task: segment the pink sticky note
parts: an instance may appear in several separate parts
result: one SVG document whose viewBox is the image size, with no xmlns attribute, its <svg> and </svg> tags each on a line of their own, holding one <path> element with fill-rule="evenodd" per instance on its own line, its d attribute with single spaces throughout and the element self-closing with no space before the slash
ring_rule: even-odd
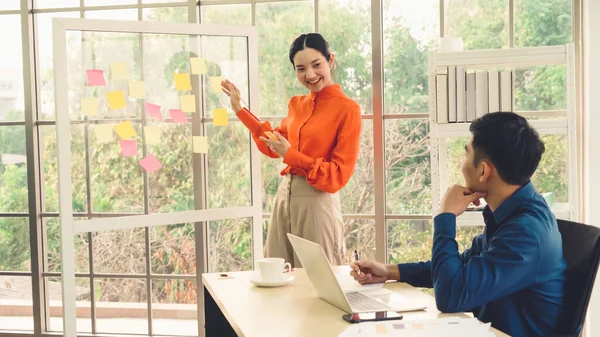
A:
<svg viewBox="0 0 600 337">
<path fill-rule="evenodd" d="M 138 154 L 137 142 L 134 140 L 120 140 L 121 149 L 122 151 L 122 155 L 126 157 L 129 156 L 137 156 Z"/>
<path fill-rule="evenodd" d="M 161 107 L 162 106 L 150 103 L 146 103 L 145 106 L 145 107 L 147 114 L 151 116 L 160 120 L 162 120 L 162 116 Z"/>
<path fill-rule="evenodd" d="M 152 154 L 148 154 L 147 156 L 139 161 L 140 166 L 141 166 L 149 173 L 151 173 L 158 170 L 162 167 L 162 163 Z"/>
<path fill-rule="evenodd" d="M 106 84 L 104 76 L 102 70 L 86 70 L 88 81 L 88 85 L 91 86 L 105 86 Z"/>
<path fill-rule="evenodd" d="M 173 121 L 176 123 L 187 123 L 188 121 L 187 116 L 186 118 L 185 113 L 183 113 L 181 109 L 170 109 L 169 112 Z"/>
</svg>

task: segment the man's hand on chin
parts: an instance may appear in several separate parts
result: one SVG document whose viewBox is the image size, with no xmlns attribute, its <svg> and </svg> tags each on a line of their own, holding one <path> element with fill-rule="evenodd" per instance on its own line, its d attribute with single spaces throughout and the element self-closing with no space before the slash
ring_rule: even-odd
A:
<svg viewBox="0 0 600 337">
<path fill-rule="evenodd" d="M 451 213 L 457 216 L 461 215 L 467 208 L 471 203 L 477 206 L 480 204 L 480 199 L 486 196 L 486 193 L 478 192 L 473 192 L 467 188 L 463 186 L 458 185 L 454 185 L 447 190 L 442 200 L 441 206 L 440 213 Z"/>
</svg>

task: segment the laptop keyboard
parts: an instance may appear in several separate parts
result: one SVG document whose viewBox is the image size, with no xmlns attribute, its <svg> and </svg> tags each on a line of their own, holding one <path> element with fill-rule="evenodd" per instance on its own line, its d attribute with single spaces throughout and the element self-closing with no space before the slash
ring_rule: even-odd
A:
<svg viewBox="0 0 600 337">
<path fill-rule="evenodd" d="M 345 294 L 347 298 L 353 311 L 367 312 L 372 311 L 384 311 L 392 309 L 387 305 L 371 297 L 359 292 L 349 292 Z"/>
</svg>

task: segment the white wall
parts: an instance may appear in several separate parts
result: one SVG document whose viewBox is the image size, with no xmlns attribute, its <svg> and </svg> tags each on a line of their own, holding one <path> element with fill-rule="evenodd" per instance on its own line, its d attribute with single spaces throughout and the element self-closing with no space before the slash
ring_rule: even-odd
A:
<svg viewBox="0 0 600 337">
<path fill-rule="evenodd" d="M 600 227 L 600 137 L 596 134 L 600 127 L 600 19 L 600 0 L 584 0 L 583 12 L 584 18 L 584 67 L 586 83 L 585 101 L 584 105 L 586 111 L 585 124 L 587 145 L 585 149 L 587 182 L 586 191 L 586 215 L 584 222 Z M 600 278 L 597 278 L 592 297 L 590 310 L 587 321 L 591 323 L 589 336 L 600 337 Z M 595 139 L 591 139 L 592 131 L 596 132 Z"/>
</svg>

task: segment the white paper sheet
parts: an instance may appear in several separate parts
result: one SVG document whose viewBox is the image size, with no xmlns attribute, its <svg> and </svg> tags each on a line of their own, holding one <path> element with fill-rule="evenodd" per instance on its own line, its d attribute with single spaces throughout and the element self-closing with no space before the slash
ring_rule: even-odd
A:
<svg viewBox="0 0 600 337">
<path fill-rule="evenodd" d="M 344 292 L 357 291 L 361 291 L 374 290 L 383 288 L 383 283 L 374 284 L 362 285 L 353 279 L 350 275 L 350 268 L 346 271 L 335 271 L 335 275 L 341 287 Z"/>
<path fill-rule="evenodd" d="M 456 337 L 493 337 L 495 334 L 490 329 L 490 324 L 484 324 L 474 318 L 470 318 L 448 317 L 449 318 L 422 320 L 399 320 L 361 323 L 350 326 L 338 337 L 392 337 L 396 336 L 409 337 L 431 337 L 435 336 Z"/>
</svg>

